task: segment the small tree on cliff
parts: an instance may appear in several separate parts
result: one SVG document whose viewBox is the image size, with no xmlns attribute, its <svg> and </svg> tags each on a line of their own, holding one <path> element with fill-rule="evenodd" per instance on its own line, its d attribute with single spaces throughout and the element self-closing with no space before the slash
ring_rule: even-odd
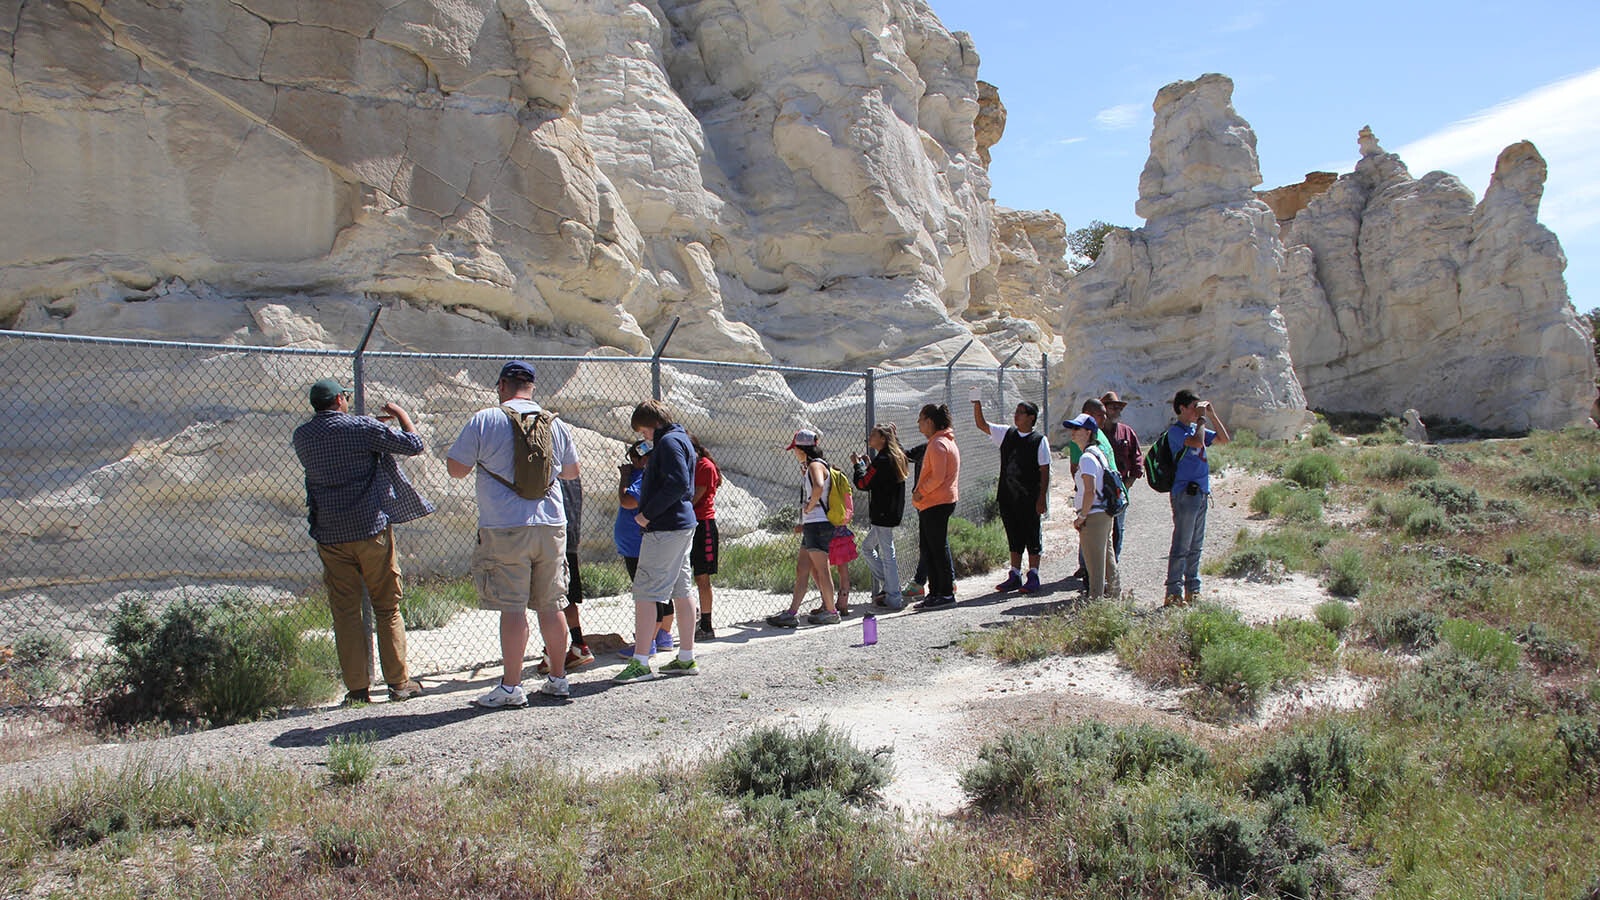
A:
<svg viewBox="0 0 1600 900">
<path fill-rule="evenodd" d="M 1097 259 L 1103 247 L 1105 237 L 1115 226 L 1100 220 L 1092 220 L 1089 225 L 1069 232 L 1067 236 L 1067 243 L 1070 255 L 1069 259 L 1075 272 L 1086 267 Z"/>
</svg>

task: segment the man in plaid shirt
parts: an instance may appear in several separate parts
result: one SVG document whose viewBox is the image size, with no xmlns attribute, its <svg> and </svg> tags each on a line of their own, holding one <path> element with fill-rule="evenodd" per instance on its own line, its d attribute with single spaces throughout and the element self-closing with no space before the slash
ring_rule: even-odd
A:
<svg viewBox="0 0 1600 900">
<path fill-rule="evenodd" d="M 415 456 L 425 449 L 407 412 L 394 403 L 386 403 L 379 418 L 350 415 L 350 393 L 330 378 L 313 384 L 309 397 L 315 416 L 294 431 L 293 447 L 305 471 L 310 535 L 317 541 L 332 615 L 336 646 L 349 703 L 369 701 L 370 673 L 361 609 L 363 586 L 371 601 L 383 675 L 391 701 L 419 696 L 421 687 L 408 676 L 404 622 L 398 608 L 402 589 L 392 526 L 429 515 L 435 508 L 417 493 L 396 464 L 393 454 Z M 382 423 L 388 418 L 398 422 L 399 429 Z"/>
</svg>

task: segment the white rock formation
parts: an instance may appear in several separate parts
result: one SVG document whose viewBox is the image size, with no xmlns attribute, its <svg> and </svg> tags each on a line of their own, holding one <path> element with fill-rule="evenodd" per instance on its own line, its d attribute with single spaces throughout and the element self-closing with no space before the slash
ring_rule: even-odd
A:
<svg viewBox="0 0 1600 900">
<path fill-rule="evenodd" d="M 1252 188 L 1261 181 L 1253 131 L 1231 106 L 1232 81 L 1222 75 L 1207 75 L 1195 81 L 1170 84 L 1157 95 L 1150 156 L 1141 180 L 1137 210 L 1149 220 L 1142 229 L 1111 231 L 1096 262 L 1068 281 L 1063 327 L 1066 355 L 1060 409 L 1076 411 L 1083 399 L 1114 389 L 1130 404 L 1123 418 L 1143 434 L 1155 431 L 1171 418 L 1170 401 L 1177 390 L 1188 387 L 1213 401 L 1231 428 L 1249 428 L 1270 439 L 1298 433 L 1309 421 L 1304 398 L 1290 361 L 1288 335 L 1278 308 L 1283 251 L 1272 210 L 1254 196 Z"/>
<path fill-rule="evenodd" d="M 1288 225 L 1289 261 L 1284 270 L 1283 296 L 1296 369 L 1309 401 L 1316 408 L 1394 413 L 1413 407 L 1429 418 L 1455 418 L 1483 428 L 1513 431 L 1561 427 L 1581 421 L 1592 395 L 1595 371 L 1592 342 L 1568 298 L 1562 273 L 1566 263 L 1555 236 L 1536 220 L 1547 168 L 1531 143 L 1513 144 L 1502 153 L 1482 203 L 1455 177 L 1438 171 L 1413 179 L 1400 158 L 1383 150 L 1368 128 L 1359 137 L 1362 157 L 1354 169 L 1306 205 Z"/>
<path fill-rule="evenodd" d="M 83 333 L 108 316 L 75 317 L 181 278 L 201 302 L 318 297 L 324 305 L 374 294 L 539 329 L 551 338 L 645 354 L 675 316 L 674 355 L 854 368 L 934 349 L 970 334 L 960 321 L 974 277 L 991 267 L 993 241 L 978 119 L 977 55 L 967 37 L 947 32 L 922 0 L 879 0 L 847 5 L 821 0 L 351 0 L 202 0 L 177 5 L 127 0 L 0 1 L 0 39 L 15 48 L 0 78 L 0 129 L 14 150 L 0 155 L 0 178 L 17 187 L 0 194 L 0 323 L 48 318 L 53 329 Z M 983 141 L 998 140 L 1004 109 L 988 94 Z M 324 341 L 349 347 L 357 335 L 328 328 Z M 396 335 L 401 344 L 428 346 L 426 333 Z M 233 314 L 198 311 L 197 322 Z"/>
</svg>

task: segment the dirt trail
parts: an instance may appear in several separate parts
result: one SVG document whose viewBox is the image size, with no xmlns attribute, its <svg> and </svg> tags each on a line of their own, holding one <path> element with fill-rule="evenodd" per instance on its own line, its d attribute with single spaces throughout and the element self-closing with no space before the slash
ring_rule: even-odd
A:
<svg viewBox="0 0 1600 900">
<path fill-rule="evenodd" d="M 701 676 L 616 687 L 608 680 L 621 666 L 614 656 L 573 674 L 570 703 L 536 702 L 525 711 L 483 712 L 467 705 L 499 673 L 495 670 L 427 681 L 427 695 L 403 704 L 312 711 L 263 722 L 138 743 L 79 748 L 0 767 L 0 785 L 34 784 L 88 766 L 115 767 L 133 759 L 151 764 L 209 766 L 247 760 L 319 772 L 330 737 L 364 731 L 376 734 L 379 759 L 407 761 L 381 769 L 381 777 L 455 778 L 476 764 L 560 760 L 597 774 L 650 765 L 666 756 L 694 760 L 759 724 L 828 721 L 849 730 L 862 747 L 894 746 L 895 776 L 887 797 L 910 812 L 940 814 L 957 809 L 963 801 L 956 779 L 986 740 L 1014 725 L 1095 717 L 1116 722 L 1149 721 L 1204 731 L 1178 715 L 1177 693 L 1148 689 L 1117 667 L 1109 654 L 1012 666 L 967 656 L 958 646 L 962 634 L 1038 613 L 1074 596 L 1077 583 L 1061 581 L 1075 566 L 1076 534 L 1060 512 L 1046 527 L 1045 593 L 996 596 L 993 573 L 959 582 L 957 607 L 931 612 L 908 611 L 879 616 L 880 643 L 862 647 L 859 617 L 837 625 L 783 631 L 752 621 L 719 628 L 719 640 L 700 646 Z M 1123 585 L 1145 607 L 1159 603 L 1171 525 L 1166 497 L 1135 487 L 1123 560 Z M 1243 585 L 1210 578 L 1205 592 L 1259 620 L 1305 614 L 1326 595 L 1302 578 L 1275 585 Z M 1215 504 L 1208 517 L 1207 558 L 1226 553 L 1248 513 L 1248 501 L 1260 480 L 1232 473 L 1215 481 Z M 1317 703 L 1347 704 L 1360 698 L 1361 685 L 1337 682 L 1301 689 L 1299 698 L 1276 698 L 1266 705 L 1274 716 Z M 1052 508 L 1067 509 L 1058 478 Z"/>
</svg>

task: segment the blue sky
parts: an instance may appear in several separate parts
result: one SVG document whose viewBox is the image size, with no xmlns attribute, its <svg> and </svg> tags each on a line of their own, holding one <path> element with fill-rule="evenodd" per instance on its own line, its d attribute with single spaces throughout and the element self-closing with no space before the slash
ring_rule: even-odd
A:
<svg viewBox="0 0 1600 900">
<path fill-rule="evenodd" d="M 1600 4 L 1584 0 L 1522 0 L 1518 3 L 1393 1 L 1369 7 L 1252 0 L 1080 3 L 1063 0 L 928 0 L 947 28 L 971 33 L 982 60 L 978 77 L 996 85 L 1009 112 L 1005 136 L 992 151 L 992 196 L 1004 207 L 1055 210 L 1073 229 L 1096 219 L 1134 227 L 1143 223 L 1134 213 L 1138 177 L 1147 156 L 1154 95 L 1166 83 L 1219 71 L 1235 81 L 1234 106 L 1256 131 L 1265 189 L 1299 181 L 1311 170 L 1349 172 L 1359 157 L 1355 135 L 1369 124 L 1386 150 L 1400 154 L 1415 177 L 1437 168 L 1455 174 L 1481 198 L 1500 149 L 1521 139 L 1533 140 L 1550 165 L 1540 220 L 1557 234 L 1567 255 L 1569 291 L 1580 313 L 1600 306 Z"/>
</svg>

